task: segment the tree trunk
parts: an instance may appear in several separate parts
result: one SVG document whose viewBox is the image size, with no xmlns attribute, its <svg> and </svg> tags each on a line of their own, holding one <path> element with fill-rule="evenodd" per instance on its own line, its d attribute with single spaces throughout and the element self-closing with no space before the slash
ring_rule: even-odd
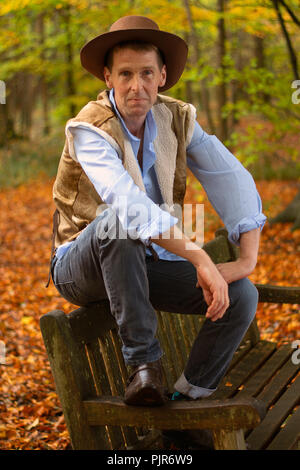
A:
<svg viewBox="0 0 300 470">
<path fill-rule="evenodd" d="M 199 71 L 199 62 L 200 58 L 199 43 L 193 20 L 189 0 L 183 0 L 183 2 L 186 12 L 188 22 L 190 30 L 190 38 L 192 45 L 193 51 L 192 58 L 192 63 Z M 201 92 L 200 97 L 203 108 L 206 115 L 208 125 L 210 133 L 215 134 L 215 127 L 210 107 L 209 90 L 205 79 L 200 80 Z"/>
<path fill-rule="evenodd" d="M 72 35 L 70 26 L 71 18 L 71 8 L 68 4 L 61 13 L 64 20 L 64 25 L 67 38 L 66 49 L 67 72 L 66 81 L 66 96 L 71 98 L 70 103 L 69 110 L 70 116 L 75 116 L 76 112 L 76 108 L 74 103 L 72 102 L 72 98 L 76 92 L 75 88 L 74 71 L 74 63 L 73 65 L 74 59 L 73 46 Z"/>
<path fill-rule="evenodd" d="M 258 36 L 254 36 L 254 53 L 256 60 L 257 68 L 265 68 L 265 51 L 264 53 L 265 47 L 264 42 L 264 38 Z M 259 92 L 259 96 L 265 103 L 270 102 L 270 97 L 267 93 L 263 92 Z"/>
<path fill-rule="evenodd" d="M 298 80 L 299 78 L 298 66 L 297 57 L 295 52 L 288 32 L 286 28 L 284 20 L 281 14 L 279 3 L 279 0 L 273 0 L 273 4 L 277 15 L 278 20 L 280 24 L 284 38 L 285 38 L 292 68 L 294 74 L 295 80 Z"/>
<path fill-rule="evenodd" d="M 218 97 L 217 102 L 218 106 L 219 122 L 219 136 L 221 141 L 227 140 L 228 136 L 228 118 L 222 115 L 224 107 L 227 102 L 227 88 L 225 80 L 226 68 L 224 63 L 224 59 L 226 51 L 226 33 L 224 17 L 225 7 L 225 0 L 218 0 L 218 4 L 217 8 L 219 13 L 221 16 L 218 22 L 218 30 L 217 53 L 217 65 L 221 72 L 221 82 L 218 88 L 217 95 Z"/>
<path fill-rule="evenodd" d="M 291 222 L 295 222 L 291 229 L 293 231 L 297 229 L 300 229 L 300 189 L 299 191 L 294 198 L 287 207 L 276 216 L 268 221 L 272 224 L 279 223 Z"/>
<path fill-rule="evenodd" d="M 48 98 L 48 86 L 44 72 L 42 74 L 39 81 L 39 91 L 41 98 L 42 105 L 43 121 L 43 134 L 48 135 L 50 131 L 49 113 Z M 45 38 L 45 14 L 41 13 L 38 17 L 36 21 L 36 28 L 39 35 L 39 39 L 42 46 L 44 48 Z M 45 54 L 43 48 L 41 52 L 41 58 L 43 62 L 45 58 Z"/>
</svg>

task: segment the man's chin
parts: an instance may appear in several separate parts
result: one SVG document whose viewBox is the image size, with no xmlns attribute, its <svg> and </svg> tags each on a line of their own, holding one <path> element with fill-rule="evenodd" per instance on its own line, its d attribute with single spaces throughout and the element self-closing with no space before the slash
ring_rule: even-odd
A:
<svg viewBox="0 0 300 470">
<path fill-rule="evenodd" d="M 147 106 L 139 104 L 136 104 L 129 107 L 130 113 L 131 115 L 146 116 L 150 108 Z"/>
</svg>

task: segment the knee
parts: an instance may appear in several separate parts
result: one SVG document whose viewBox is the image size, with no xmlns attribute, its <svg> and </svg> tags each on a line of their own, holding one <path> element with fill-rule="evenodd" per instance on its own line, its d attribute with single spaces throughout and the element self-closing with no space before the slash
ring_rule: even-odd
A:
<svg viewBox="0 0 300 470">
<path fill-rule="evenodd" d="M 248 278 L 244 278 L 229 285 L 229 290 L 230 302 L 231 306 L 236 308 L 239 314 L 246 322 L 251 323 L 255 316 L 257 308 L 258 300 L 258 292 L 255 286 Z"/>
</svg>

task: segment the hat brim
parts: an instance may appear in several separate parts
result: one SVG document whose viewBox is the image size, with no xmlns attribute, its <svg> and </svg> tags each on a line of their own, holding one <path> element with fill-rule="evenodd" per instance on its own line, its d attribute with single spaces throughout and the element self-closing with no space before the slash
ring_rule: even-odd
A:
<svg viewBox="0 0 300 470">
<path fill-rule="evenodd" d="M 126 41 L 132 41 L 136 40 L 148 42 L 156 46 L 163 54 L 167 70 L 167 77 L 165 85 L 159 88 L 160 92 L 167 90 L 176 84 L 183 73 L 187 58 L 188 52 L 188 47 L 184 40 L 174 34 L 158 30 L 151 29 L 131 29 L 129 30 L 123 30 L 108 32 L 100 35 L 90 41 L 83 46 L 80 52 L 81 64 L 86 70 L 101 80 L 105 82 L 103 71 L 105 64 L 105 58 L 108 51 L 117 44 Z"/>
</svg>

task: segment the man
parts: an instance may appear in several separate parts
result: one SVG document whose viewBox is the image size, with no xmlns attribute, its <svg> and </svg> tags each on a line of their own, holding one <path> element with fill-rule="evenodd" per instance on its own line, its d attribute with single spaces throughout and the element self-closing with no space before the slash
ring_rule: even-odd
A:
<svg viewBox="0 0 300 470">
<path fill-rule="evenodd" d="M 68 300 L 78 305 L 87 305 L 108 297 L 111 309 L 119 328 L 125 362 L 133 368 L 124 399 L 127 405 L 162 405 L 166 399 L 162 382 L 160 358 L 163 353 L 156 336 L 156 310 L 206 315 L 206 321 L 194 343 L 185 369 L 175 384 L 174 399 L 185 397 L 191 399 L 209 396 L 216 388 L 256 312 L 257 291 L 247 278 L 256 265 L 260 231 L 266 218 L 261 212 L 261 202 L 251 176 L 215 136 L 208 136 L 197 124 L 194 106 L 159 94 L 174 85 L 180 78 L 187 59 L 187 46 L 180 37 L 160 30 L 152 20 L 141 16 L 128 16 L 120 19 L 111 26 L 110 31 L 91 40 L 81 50 L 82 65 L 91 73 L 106 83 L 108 90 L 100 93 L 96 101 L 89 102 L 66 126 L 66 141 L 60 162 L 53 192 L 59 218 L 54 227 L 56 252 L 52 262 L 52 278 L 59 292 Z M 234 262 L 215 266 L 205 252 L 182 233 L 178 218 L 171 214 L 173 205 L 183 206 L 188 165 L 205 189 L 212 203 L 228 228 L 230 239 L 240 245 L 240 258 Z"/>
</svg>

